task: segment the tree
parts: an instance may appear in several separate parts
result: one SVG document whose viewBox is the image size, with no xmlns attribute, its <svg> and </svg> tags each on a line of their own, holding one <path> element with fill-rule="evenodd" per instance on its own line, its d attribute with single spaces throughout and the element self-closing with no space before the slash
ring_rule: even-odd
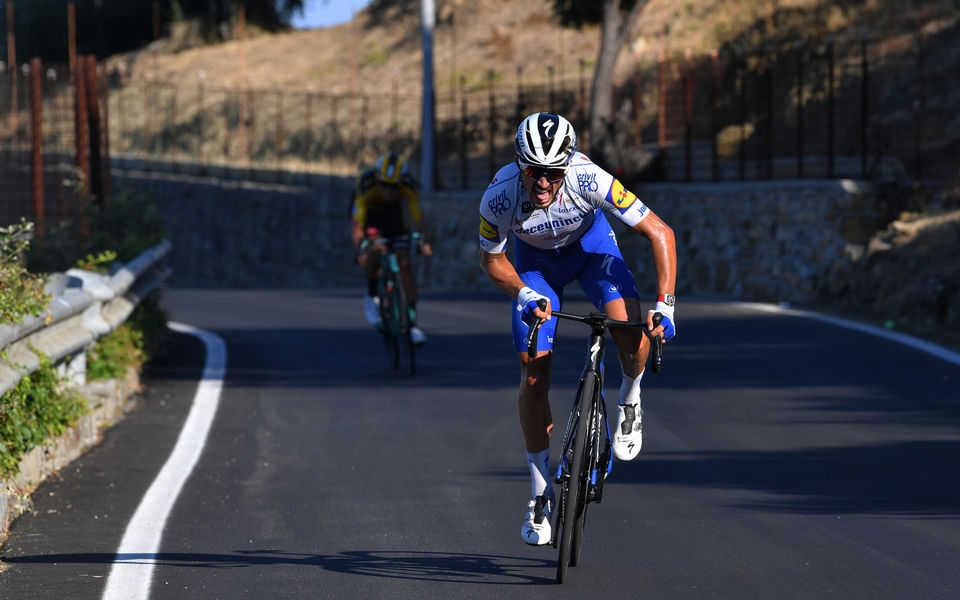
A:
<svg viewBox="0 0 960 600">
<path fill-rule="evenodd" d="M 587 23 L 601 22 L 601 43 L 591 88 L 591 103 L 589 109 L 589 135 L 592 157 L 602 164 L 619 166 L 614 135 L 616 128 L 614 109 L 612 103 L 614 69 L 621 50 L 627 43 L 632 29 L 649 0 L 602 0 L 602 4 L 592 0 L 554 0 L 554 8 L 564 25 L 582 26 Z"/>
</svg>

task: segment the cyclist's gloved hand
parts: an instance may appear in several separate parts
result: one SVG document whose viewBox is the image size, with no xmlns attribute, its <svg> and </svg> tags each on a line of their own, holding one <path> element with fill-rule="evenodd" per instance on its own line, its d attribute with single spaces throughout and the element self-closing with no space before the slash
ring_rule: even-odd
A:
<svg viewBox="0 0 960 600">
<path fill-rule="evenodd" d="M 523 287 L 520 291 L 517 298 L 518 305 L 517 310 L 522 312 L 521 317 L 524 322 L 530 324 L 535 320 L 534 312 L 538 308 L 538 301 L 542 299 L 549 303 L 549 298 L 540 294 L 528 287 Z"/>
<path fill-rule="evenodd" d="M 666 302 L 658 301 L 654 309 L 649 311 L 649 313 L 660 313 L 662 316 L 662 320 L 660 324 L 663 326 L 664 341 L 669 341 L 675 336 L 676 330 L 674 316 L 674 306 L 667 305 Z"/>
</svg>

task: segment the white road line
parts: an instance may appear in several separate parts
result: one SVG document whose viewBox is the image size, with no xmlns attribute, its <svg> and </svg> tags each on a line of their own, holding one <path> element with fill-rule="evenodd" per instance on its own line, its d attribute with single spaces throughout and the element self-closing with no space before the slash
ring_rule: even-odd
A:
<svg viewBox="0 0 960 600">
<path fill-rule="evenodd" d="M 754 310 L 802 317 L 816 320 L 836 326 L 854 330 L 899 343 L 934 356 L 950 363 L 960 366 L 960 354 L 938 345 L 901 333 L 857 322 L 784 307 L 779 305 L 742 302 L 733 303 Z"/>
<path fill-rule="evenodd" d="M 226 369 L 226 347 L 221 337 L 208 331 L 177 323 L 169 323 L 171 330 L 200 337 L 206 347 L 206 364 L 191 409 L 173 451 L 146 493 L 126 529 L 110 572 L 102 600 L 148 600 L 157 554 L 165 523 L 184 484 L 191 473 L 200 456 L 216 413 Z"/>
</svg>

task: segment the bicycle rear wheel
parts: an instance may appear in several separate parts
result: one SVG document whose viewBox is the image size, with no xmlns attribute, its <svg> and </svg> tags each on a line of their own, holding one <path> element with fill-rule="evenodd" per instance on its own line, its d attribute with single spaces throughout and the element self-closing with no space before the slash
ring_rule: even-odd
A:
<svg viewBox="0 0 960 600">
<path fill-rule="evenodd" d="M 578 395 L 577 405 L 580 411 L 575 428 L 574 438 L 570 443 L 573 449 L 568 479 L 561 491 L 561 511 L 558 520 L 559 530 L 559 552 L 556 579 L 558 583 L 563 583 L 566 576 L 567 566 L 575 566 L 579 557 L 579 541 L 582 537 L 583 519 L 585 515 L 588 485 L 588 463 L 587 459 L 590 403 L 596 388 L 595 376 L 588 374 L 585 378 Z M 576 555 L 574 556 L 574 535 L 579 530 Z"/>
</svg>

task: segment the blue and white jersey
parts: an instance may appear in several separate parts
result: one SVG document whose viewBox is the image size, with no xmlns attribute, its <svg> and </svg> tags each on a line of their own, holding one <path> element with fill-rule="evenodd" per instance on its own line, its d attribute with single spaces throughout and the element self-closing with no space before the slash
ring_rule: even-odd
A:
<svg viewBox="0 0 960 600">
<path fill-rule="evenodd" d="M 594 222 L 596 210 L 600 209 L 631 227 L 637 224 L 649 213 L 649 209 L 615 178 L 592 162 L 588 157 L 578 152 L 571 159 L 565 177 L 553 203 L 547 208 L 535 209 L 523 187 L 519 168 L 514 162 L 499 170 L 485 192 L 480 204 L 479 240 L 481 248 L 488 253 L 503 253 L 510 231 L 518 239 L 533 247 L 543 249 L 557 249 L 576 243 Z"/>
</svg>

